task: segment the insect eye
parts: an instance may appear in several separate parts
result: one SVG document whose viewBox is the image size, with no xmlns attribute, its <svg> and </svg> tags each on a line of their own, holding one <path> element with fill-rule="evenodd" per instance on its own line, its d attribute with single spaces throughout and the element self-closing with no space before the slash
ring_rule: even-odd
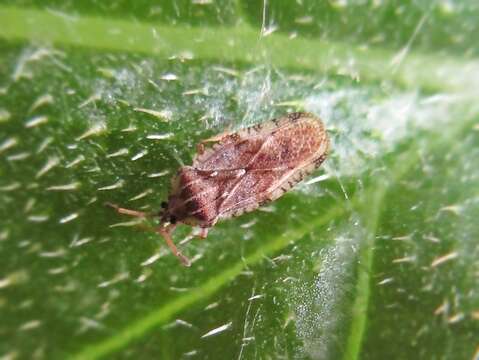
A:
<svg viewBox="0 0 479 360">
<path fill-rule="evenodd" d="M 170 223 L 174 225 L 175 223 L 176 225 L 177 220 L 175 216 L 171 216 L 170 219 Z"/>
<path fill-rule="evenodd" d="M 164 201 L 162 202 L 161 203 L 161 208 L 166 209 L 168 205 L 168 203 Z"/>
</svg>

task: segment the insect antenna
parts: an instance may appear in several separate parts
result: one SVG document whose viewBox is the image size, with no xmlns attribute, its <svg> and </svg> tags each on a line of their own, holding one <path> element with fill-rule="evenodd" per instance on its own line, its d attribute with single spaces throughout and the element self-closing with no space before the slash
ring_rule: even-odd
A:
<svg viewBox="0 0 479 360">
<path fill-rule="evenodd" d="M 154 214 L 135 210 L 124 208 L 112 203 L 106 202 L 105 205 L 114 209 L 120 214 L 122 214 L 134 217 L 147 218 L 155 216 Z"/>
</svg>

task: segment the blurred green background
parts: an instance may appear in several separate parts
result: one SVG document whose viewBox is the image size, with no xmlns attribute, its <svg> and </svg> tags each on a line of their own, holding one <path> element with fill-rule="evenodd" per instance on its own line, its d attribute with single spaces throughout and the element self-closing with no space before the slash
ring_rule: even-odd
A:
<svg viewBox="0 0 479 360">
<path fill-rule="evenodd" d="M 163 1 L 24 1 L 1 1 L 0 7 L 0 359 L 116 358 L 121 359 L 479 359 L 479 190 L 478 52 L 479 2 L 471 0 L 405 1 L 358 0 L 236 1 L 193 0 Z M 332 154 L 320 170 L 281 199 L 252 213 L 218 224 L 204 242 L 191 237 L 191 229 L 182 225 L 175 234 L 175 241 L 194 262 L 192 268 L 183 268 L 158 236 L 141 230 L 137 223 L 102 206 L 107 201 L 136 209 L 157 210 L 168 194 L 170 179 L 180 165 L 190 163 L 198 141 L 223 130 L 245 127 L 299 109 L 314 112 L 326 122 L 332 141 Z"/>
</svg>

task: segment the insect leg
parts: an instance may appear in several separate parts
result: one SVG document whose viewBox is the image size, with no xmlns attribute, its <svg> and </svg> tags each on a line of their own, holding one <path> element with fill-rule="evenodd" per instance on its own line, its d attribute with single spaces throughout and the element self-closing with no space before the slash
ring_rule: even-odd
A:
<svg viewBox="0 0 479 360">
<path fill-rule="evenodd" d="M 128 215 L 128 216 L 144 218 L 156 216 L 154 214 L 150 213 L 143 212 L 129 209 L 120 207 L 118 205 L 107 202 L 105 205 L 111 207 L 117 211 L 118 213 Z"/>
<path fill-rule="evenodd" d="M 197 154 L 201 155 L 205 152 L 205 148 L 204 141 L 201 142 L 196 145 Z"/>
<path fill-rule="evenodd" d="M 218 142 L 222 143 L 227 142 L 230 140 L 234 140 L 236 135 L 236 133 L 232 131 L 227 131 L 211 137 L 203 140 L 199 143 L 197 145 L 197 153 L 200 155 L 204 153 L 205 149 L 205 145 L 208 143 L 214 142 Z"/>
<path fill-rule="evenodd" d="M 183 265 L 187 266 L 187 267 L 191 266 L 191 261 L 178 250 L 171 237 L 171 233 L 173 230 L 175 226 L 174 225 L 170 225 L 166 226 L 160 225 L 162 226 L 157 227 L 156 230 L 165 240 L 168 246 L 174 255 L 179 258 Z"/>
<path fill-rule="evenodd" d="M 201 239 L 206 239 L 208 234 L 208 230 L 210 229 L 206 228 L 200 228 L 200 231 L 198 235 L 197 236 Z"/>
</svg>

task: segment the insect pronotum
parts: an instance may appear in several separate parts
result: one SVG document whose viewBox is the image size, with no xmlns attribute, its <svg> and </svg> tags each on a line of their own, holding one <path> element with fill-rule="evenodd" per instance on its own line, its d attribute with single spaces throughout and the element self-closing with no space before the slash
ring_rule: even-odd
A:
<svg viewBox="0 0 479 360">
<path fill-rule="evenodd" d="M 172 240 L 171 233 L 179 222 L 201 228 L 200 236 L 205 238 L 209 229 L 219 220 L 237 216 L 255 209 L 262 205 L 278 198 L 318 167 L 326 159 L 329 149 L 329 139 L 322 121 L 311 113 L 297 112 L 234 132 L 226 132 L 200 142 L 192 166 L 182 166 L 172 181 L 172 186 L 168 201 L 162 203 L 162 210 L 155 215 L 123 208 L 111 204 L 119 213 L 139 217 L 157 216 L 161 222 L 155 229 L 166 241 L 171 250 L 187 267 L 191 261 L 179 251 Z M 204 145 L 212 142 L 216 144 L 208 148 Z"/>
</svg>

